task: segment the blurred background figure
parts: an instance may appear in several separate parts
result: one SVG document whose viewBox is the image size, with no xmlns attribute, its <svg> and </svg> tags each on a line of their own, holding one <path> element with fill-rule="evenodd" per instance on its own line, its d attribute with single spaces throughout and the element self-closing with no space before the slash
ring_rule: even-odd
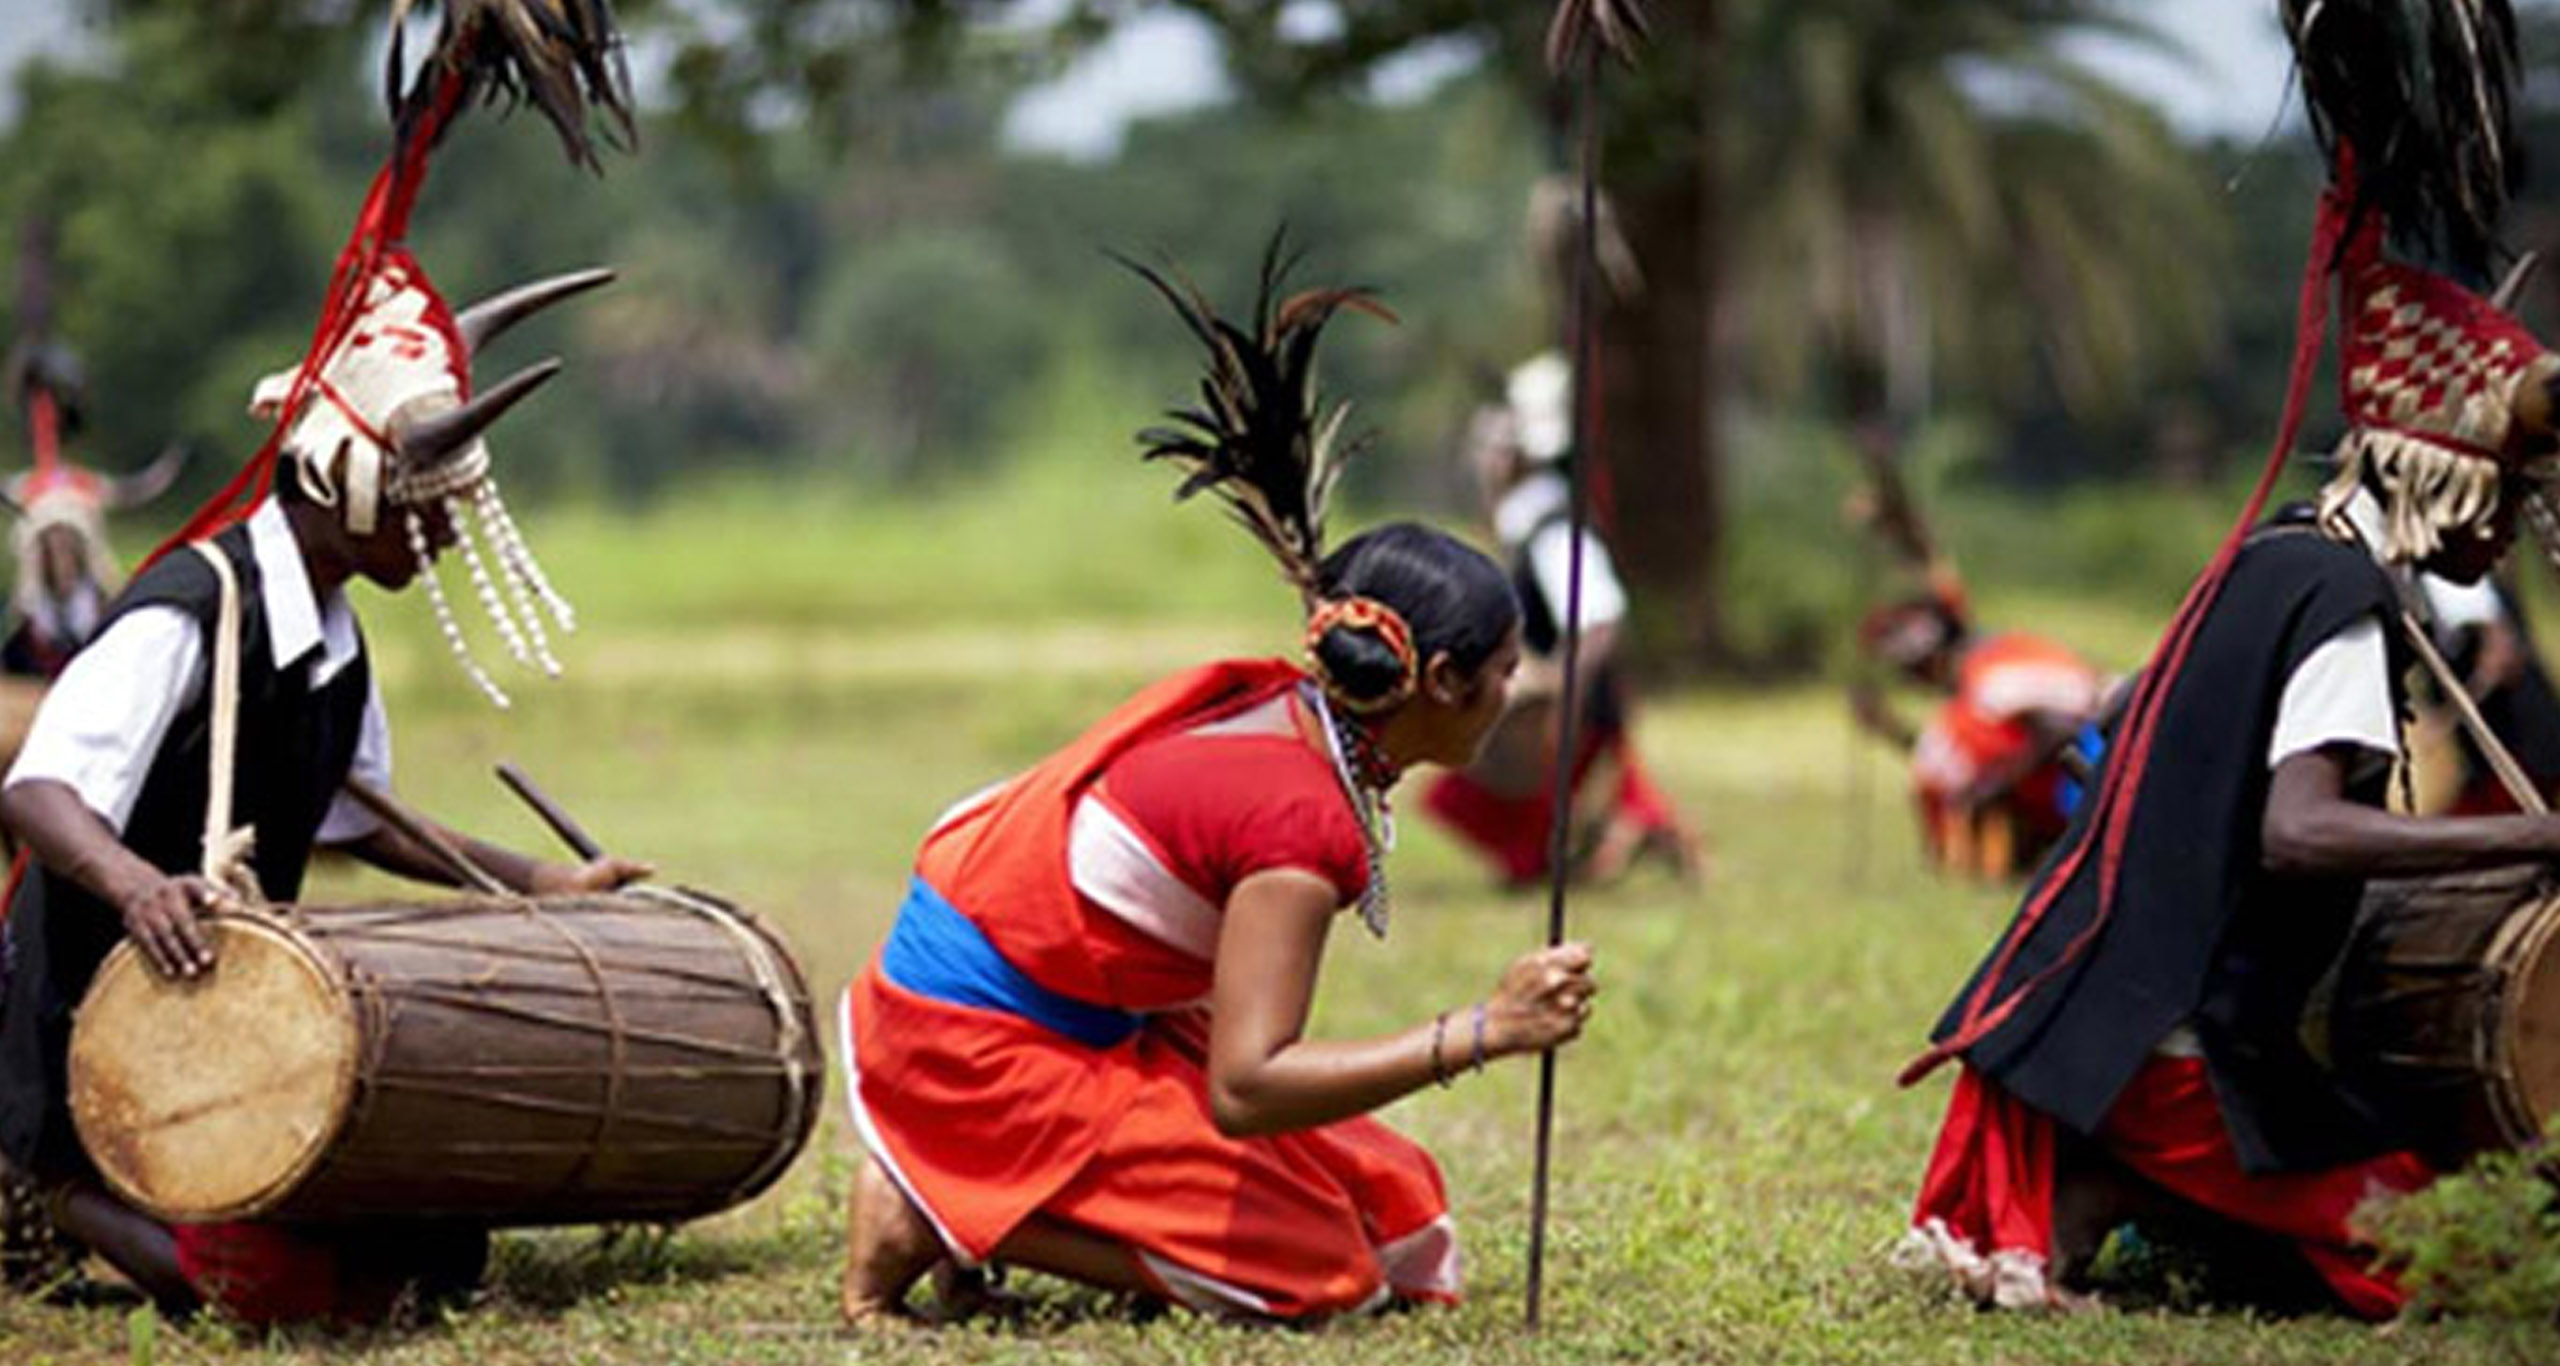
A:
<svg viewBox="0 0 2560 1366">
<path fill-rule="evenodd" d="M 0 498 L 16 518 L 10 535 L 15 569 L 5 640 L 0 640 L 0 674 L 48 681 L 95 632 L 124 574 L 105 537 L 105 515 L 144 506 L 171 486 L 185 461 L 183 448 L 173 445 L 142 470 L 123 477 L 105 476 L 68 461 L 63 446 L 82 432 L 87 414 L 83 367 L 74 351 L 51 335 L 54 310 L 54 232 L 48 215 L 31 215 L 22 230 L 18 263 L 17 338 L 4 367 L 7 391 L 24 433 L 28 467 L 0 485 Z"/>
<path fill-rule="evenodd" d="M 2024 632 L 1977 636 L 1958 590 L 1948 583 L 1935 592 L 1875 609 L 1863 620 L 1857 635 L 1862 656 L 1944 697 L 1925 724 L 1915 729 L 1896 715 L 1871 673 L 1852 685 L 1852 711 L 1863 728 L 1911 754 L 1912 785 L 1925 849 L 1944 871 L 1996 879 L 2022 874 L 2061 835 L 2080 793 L 2069 757 L 2101 710 L 2105 687 L 2097 671 L 2065 646 Z"/>
<path fill-rule="evenodd" d="M 2435 641 L 2460 674 L 2483 718 L 2518 760 L 2535 787 L 2548 796 L 2560 793 L 2560 701 L 2516 598 L 2502 576 L 2467 586 L 2425 574 L 2417 581 L 2433 625 Z M 2462 727 L 2452 726 L 2454 769 L 2446 813 L 2464 815 L 2504 814 L 2518 810 L 2474 742 Z"/>
<path fill-rule="evenodd" d="M 1438 776 L 1424 792 L 1423 808 L 1490 862 L 1505 883 L 1521 886 L 1549 875 L 1555 759 L 1566 705 L 1578 709 L 1573 763 L 1573 830 L 1569 840 L 1579 878 L 1605 882 L 1625 874 L 1640 857 L 1657 857 L 1685 881 L 1698 879 L 1705 867 L 1701 845 L 1642 764 L 1633 740 L 1630 693 L 1616 654 L 1629 600 L 1604 541 L 1587 528 L 1581 537 L 1582 566 L 1578 697 L 1565 698 L 1560 655 L 1573 547 L 1565 469 L 1572 447 L 1572 373 L 1566 357 L 1550 350 L 1518 366 L 1507 377 L 1503 401 L 1479 407 L 1467 433 L 1468 458 L 1523 608 L 1525 657 L 1506 712 L 1473 765 Z"/>
</svg>

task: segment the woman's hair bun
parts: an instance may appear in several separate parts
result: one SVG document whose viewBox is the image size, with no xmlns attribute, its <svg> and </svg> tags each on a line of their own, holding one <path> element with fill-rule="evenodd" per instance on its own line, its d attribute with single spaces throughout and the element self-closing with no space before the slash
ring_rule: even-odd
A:
<svg viewBox="0 0 2560 1366">
<path fill-rule="evenodd" d="M 1316 605 L 1307 624 L 1305 648 L 1329 696 L 1356 712 L 1379 711 L 1398 705 L 1410 697 L 1419 681 L 1420 663 L 1409 624 L 1396 609 L 1375 599 L 1356 595 L 1325 600 Z"/>
</svg>

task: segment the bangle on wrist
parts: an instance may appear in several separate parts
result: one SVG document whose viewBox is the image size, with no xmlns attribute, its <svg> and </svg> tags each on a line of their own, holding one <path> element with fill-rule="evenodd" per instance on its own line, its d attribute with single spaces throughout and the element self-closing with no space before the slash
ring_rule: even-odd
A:
<svg viewBox="0 0 2560 1366">
<path fill-rule="evenodd" d="M 1443 1045 L 1449 1013 L 1444 1010 L 1435 1015 L 1429 1049 L 1429 1063 L 1432 1082 L 1444 1089 L 1451 1085 L 1451 1076 L 1443 1062 Z"/>
<path fill-rule="evenodd" d="M 1486 1003 L 1480 1001 L 1472 1009 L 1472 1052 L 1469 1067 L 1472 1071 L 1481 1071 L 1487 1063 L 1486 1036 L 1488 1008 Z"/>
</svg>

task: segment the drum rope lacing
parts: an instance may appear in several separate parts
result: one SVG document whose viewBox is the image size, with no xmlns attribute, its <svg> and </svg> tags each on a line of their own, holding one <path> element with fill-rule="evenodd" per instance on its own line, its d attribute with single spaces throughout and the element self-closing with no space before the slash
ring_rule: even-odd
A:
<svg viewBox="0 0 2560 1366">
<path fill-rule="evenodd" d="M 682 907 L 722 927 L 737 943 L 777 1021 L 777 1051 L 785 1061 L 784 1075 L 789 1095 L 789 1121 L 780 1132 L 785 1135 L 796 1134 L 803 1128 L 810 1103 L 807 1069 L 800 1060 L 808 1039 L 795 998 L 775 964 L 768 940 L 733 910 L 709 898 L 676 889 L 635 886 L 631 893 Z M 763 1185 L 797 1150 L 797 1144 L 786 1140 L 733 1188 L 732 1198 Z"/>
<path fill-rule="evenodd" d="M 528 895 L 510 898 L 527 916 L 568 946 L 588 975 L 604 1017 L 609 1063 L 605 1073 L 605 1094 L 588 1147 L 560 1183 L 562 1192 L 580 1190 L 620 1117 L 625 1095 L 625 1074 L 628 1063 L 628 1031 L 614 987 L 592 947 Z"/>
</svg>

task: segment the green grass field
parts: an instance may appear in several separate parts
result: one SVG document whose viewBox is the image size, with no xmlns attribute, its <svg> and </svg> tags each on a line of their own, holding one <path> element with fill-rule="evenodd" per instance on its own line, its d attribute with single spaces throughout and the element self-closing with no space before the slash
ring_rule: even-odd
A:
<svg viewBox="0 0 2560 1366">
<path fill-rule="evenodd" d="M 838 1095 L 809 1152 L 776 1190 L 741 1211 L 658 1238 L 578 1232 L 506 1237 L 486 1300 L 437 1324 L 397 1334 L 248 1336 L 216 1323 L 168 1326 L 123 1309 L 66 1310 L 0 1301 L 0 1361 L 735 1362 L 1259 1361 L 2143 1362 L 2529 1362 L 2560 1355 L 2552 1329 L 2456 1323 L 2369 1329 L 2339 1321 L 2114 1311 L 2066 1320 L 1990 1316 L 1886 1267 L 1945 1095 L 1943 1078 L 1906 1094 L 1890 1084 L 1935 1009 L 2007 911 L 2005 895 L 1923 877 L 1893 759 L 1853 743 L 1836 691 L 1809 687 L 1753 694 L 1687 693 L 1656 700 L 1643 727 L 1659 775 L 1714 839 L 1715 872 L 1700 891 L 1655 874 L 1576 902 L 1576 932 L 1595 942 L 1607 991 L 1587 1039 L 1564 1055 L 1547 1329 L 1533 1337 L 1520 1324 L 1535 1066 L 1515 1063 L 1396 1105 L 1390 1118 L 1432 1146 L 1447 1168 L 1471 1263 L 1467 1305 L 1297 1333 L 1235 1329 L 1183 1316 L 1132 1325 L 1089 1296 L 1025 1277 L 1041 1308 L 1027 1325 L 865 1339 L 839 1337 L 832 1310 L 840 1199 L 854 1158 Z M 737 499 L 641 528 L 585 514 L 531 518 L 557 579 L 588 609 L 562 684 L 523 684 L 512 715 L 482 707 L 444 660 L 418 601 L 365 601 L 392 701 L 401 789 L 422 807 L 491 837 L 540 846 L 541 832 L 487 775 L 493 760 L 518 759 L 610 844 L 753 907 L 785 929 L 828 998 L 886 928 L 915 838 L 944 802 L 1034 757 L 1152 674 L 1221 652 L 1271 652 L 1290 639 L 1285 597 L 1244 542 L 1207 514 L 1057 483 L 1023 509 L 930 520 L 818 497 L 790 507 Z M 1384 1031 L 1474 999 L 1541 930 L 1542 901 L 1500 896 L 1436 833 L 1409 819 L 1393 867 L 1399 919 L 1384 945 L 1343 925 L 1329 959 L 1315 1028 L 1332 1036 Z M 2139 608 L 1995 598 L 2123 661 L 2144 643 Z M 379 886 L 333 870 L 315 895 L 343 901 Z"/>
</svg>

